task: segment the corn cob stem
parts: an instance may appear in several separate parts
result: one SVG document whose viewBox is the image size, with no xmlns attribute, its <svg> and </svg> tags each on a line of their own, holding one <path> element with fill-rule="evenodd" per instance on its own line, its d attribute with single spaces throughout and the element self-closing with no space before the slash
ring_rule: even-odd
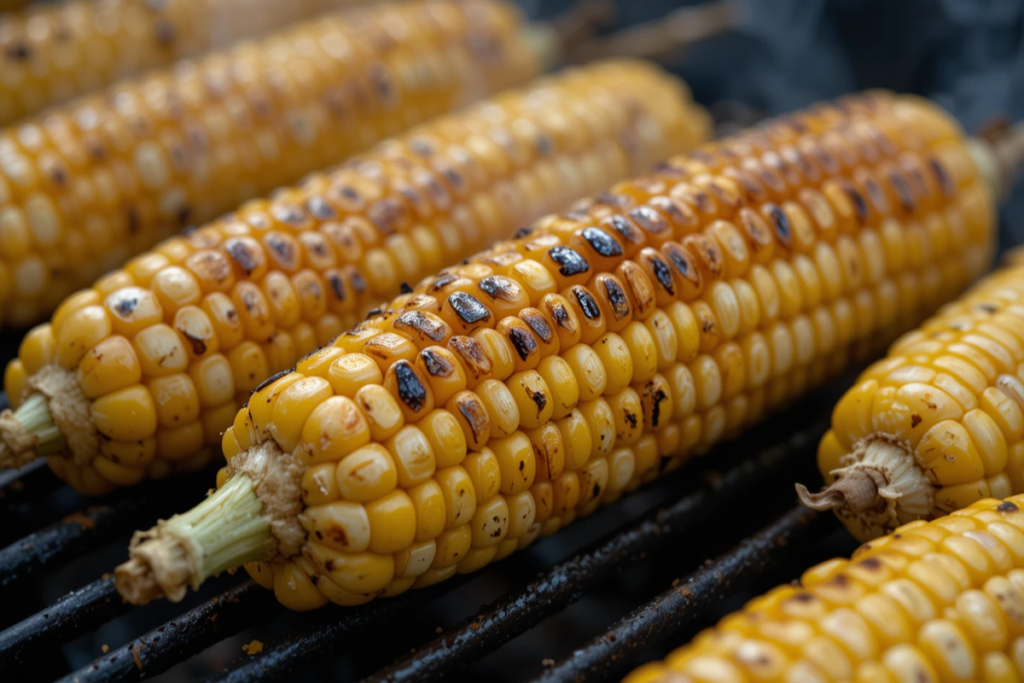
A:
<svg viewBox="0 0 1024 683">
<path fill-rule="evenodd" d="M 134 604 L 144 604 L 161 597 L 180 602 L 189 587 L 194 589 L 211 576 L 242 564 L 273 558 L 280 548 L 294 545 L 296 505 L 300 509 L 298 492 L 300 472 L 296 461 L 269 442 L 238 456 L 228 466 L 235 472 L 225 484 L 192 510 L 160 522 L 148 532 L 137 532 L 130 547 L 130 559 L 115 570 L 115 581 L 119 591 Z"/>
<path fill-rule="evenodd" d="M 606 37 L 593 38 L 580 42 L 574 49 L 569 42 L 569 62 L 580 63 L 616 56 L 622 57 L 626 56 L 658 60 L 671 61 L 688 46 L 727 31 L 736 26 L 740 16 L 740 9 L 735 2 L 728 0 L 718 0 L 703 5 L 682 8 L 656 20 L 628 28 Z"/>
<path fill-rule="evenodd" d="M 79 389 L 74 374 L 51 365 L 39 372 L 30 383 L 32 394 L 14 411 L 8 409 L 0 413 L 0 468 L 22 467 L 37 457 L 52 455 L 67 449 L 73 456 L 85 452 L 91 452 L 96 446 L 96 434 L 86 399 Z"/>
<path fill-rule="evenodd" d="M 879 495 L 879 490 L 889 483 L 881 472 L 873 468 L 857 468 L 828 488 L 818 493 L 811 493 L 803 484 L 798 484 L 796 488 L 801 503 L 808 508 L 818 511 L 826 511 L 842 508 L 854 513 L 859 513 L 877 509 L 885 504 L 885 500 Z"/>
</svg>

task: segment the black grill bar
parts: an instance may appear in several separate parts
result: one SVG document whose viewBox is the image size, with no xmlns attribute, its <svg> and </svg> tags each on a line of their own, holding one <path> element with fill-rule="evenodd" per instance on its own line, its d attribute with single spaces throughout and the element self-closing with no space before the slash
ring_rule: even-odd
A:
<svg viewBox="0 0 1024 683">
<path fill-rule="evenodd" d="M 798 505 L 770 526 L 742 542 L 736 548 L 682 580 L 650 602 L 633 611 L 609 629 L 536 678 L 532 683 L 595 683 L 619 678 L 639 653 L 651 645 L 663 641 L 689 623 L 703 611 L 731 595 L 737 587 L 760 578 L 783 563 L 785 554 L 796 545 L 810 542 L 835 526 L 831 516 L 824 517 Z"/>
<path fill-rule="evenodd" d="M 63 597 L 52 606 L 31 616 L 0 633 L 0 675 L 5 676 L 16 670 L 29 666 L 41 656 L 55 651 L 62 645 L 130 610 L 131 606 L 123 601 L 115 590 L 112 577 L 96 581 Z"/>
<path fill-rule="evenodd" d="M 670 506 L 647 517 L 635 526 L 600 540 L 571 559 L 556 566 L 536 581 L 489 605 L 478 614 L 447 630 L 445 635 L 417 648 L 415 652 L 367 679 L 366 683 L 394 683 L 437 679 L 451 674 L 494 650 L 580 599 L 586 591 L 618 569 L 635 562 L 661 545 L 693 531 L 735 502 L 737 497 L 750 493 L 774 471 L 787 464 L 806 458 L 827 426 L 827 419 L 819 419 L 777 446 L 768 449 L 752 460 L 742 462 L 720 477 L 713 478 L 707 485 Z"/>
<path fill-rule="evenodd" d="M 143 492 L 134 490 L 117 492 L 108 504 L 93 505 L 76 512 L 53 524 L 29 535 L 0 551 L 0 593 L 7 592 L 28 578 L 38 578 L 41 573 L 67 562 L 77 555 L 130 532 L 151 521 L 158 515 L 176 512 L 199 500 L 204 488 L 213 480 L 210 470 L 182 477 L 174 486 L 167 486 L 162 482 L 146 486 Z"/>
<path fill-rule="evenodd" d="M 250 580 L 226 591 L 125 645 L 102 656 L 89 665 L 61 679 L 60 683 L 120 683 L 151 678 L 225 638 L 274 615 L 281 609 L 271 593 Z"/>
<path fill-rule="evenodd" d="M 277 681 L 303 669 L 325 654 L 336 650 L 354 637 L 362 635 L 370 629 L 379 629 L 389 621 L 409 612 L 425 602 L 466 582 L 468 576 L 457 576 L 443 583 L 423 590 L 411 590 L 393 599 L 376 600 L 364 606 L 353 608 L 337 608 L 329 606 L 312 615 L 308 623 L 296 633 L 266 648 L 258 655 L 237 661 L 205 683 L 244 683 Z"/>
</svg>

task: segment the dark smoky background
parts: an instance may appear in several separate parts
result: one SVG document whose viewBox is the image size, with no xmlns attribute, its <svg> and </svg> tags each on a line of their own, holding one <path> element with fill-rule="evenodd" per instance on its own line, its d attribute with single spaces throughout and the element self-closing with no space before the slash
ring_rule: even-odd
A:
<svg viewBox="0 0 1024 683">
<path fill-rule="evenodd" d="M 927 96 L 955 115 L 968 132 L 975 132 L 1000 116 L 1014 122 L 1024 118 L 1024 2 L 1013 0 L 736 0 L 737 18 L 731 31 L 688 47 L 666 65 L 687 81 L 699 102 L 712 107 L 718 117 L 733 118 L 737 113 L 771 115 L 802 107 L 819 100 L 869 88 L 883 88 Z M 619 0 L 616 4 L 619 25 L 651 21 L 679 8 L 704 4 L 663 0 Z M 1018 191 L 1004 210 L 1001 234 L 1003 248 L 1024 242 L 1024 194 Z M 573 0 L 520 0 L 526 12 L 533 18 L 551 18 L 573 6 Z"/>
</svg>

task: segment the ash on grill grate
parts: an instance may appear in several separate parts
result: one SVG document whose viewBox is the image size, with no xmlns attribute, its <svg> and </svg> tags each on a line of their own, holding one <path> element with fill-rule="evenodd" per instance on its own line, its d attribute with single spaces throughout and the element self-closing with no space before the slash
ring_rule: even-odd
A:
<svg viewBox="0 0 1024 683">
<path fill-rule="evenodd" d="M 410 614 L 427 612 L 455 614 L 443 621 L 451 624 L 473 609 L 456 612 L 452 602 L 465 604 L 468 578 L 492 583 L 512 592 L 451 629 L 445 637 L 421 646 L 414 656 L 375 676 L 376 680 L 417 680 L 451 673 L 487 655 L 577 601 L 623 567 L 702 526 L 735 500 L 793 464 L 812 462 L 813 449 L 828 420 L 825 409 L 839 389 L 831 389 L 780 418 L 677 473 L 593 517 L 573 525 L 568 532 L 609 533 L 570 559 L 572 541 L 564 532 L 480 574 L 355 609 L 326 608 L 312 615 L 282 615 L 272 594 L 247 581 L 183 613 L 141 637 L 126 637 L 121 645 L 66 677 L 64 681 L 106 683 L 148 680 L 242 630 L 255 627 L 268 644 L 260 654 L 242 658 L 215 676 L 212 681 L 291 680 L 332 652 L 360 653 L 363 639 L 388 637 L 396 651 L 434 637 L 433 632 L 398 629 L 395 624 L 408 622 Z M 131 610 L 115 597 L 110 581 L 101 579 L 0 634 L 0 671 L 18 670 L 62 642 L 73 640 Z M 538 563 L 548 569 L 532 585 L 522 588 L 523 568 Z M 116 522 L 134 526 L 139 517 L 129 506 L 110 513 Z M 150 608 L 130 611 L 129 623 L 136 623 Z M 710 465 L 732 465 L 721 475 L 709 472 Z M 93 543 L 81 541 L 82 549 L 101 544 L 99 533 Z M 272 636 L 279 623 L 285 624 L 283 635 Z M 165 487 L 178 497 L 178 487 Z M 174 605 L 158 606 L 166 612 Z"/>
<path fill-rule="evenodd" d="M 579 683 L 595 683 L 618 679 L 649 645 L 663 641 L 682 628 L 704 610 L 743 589 L 741 584 L 760 578 L 783 563 L 783 555 L 799 550 L 801 546 L 815 541 L 836 526 L 832 515 L 824 517 L 798 505 L 768 527 L 744 541 L 736 548 L 683 579 L 648 603 L 631 612 L 613 626 L 534 679 L 534 683 L 556 683 L 564 680 Z"/>
<path fill-rule="evenodd" d="M 583 593 L 614 572 L 639 560 L 662 545 L 678 541 L 721 513 L 742 495 L 749 494 L 784 465 L 792 465 L 797 458 L 806 457 L 828 424 L 821 419 L 787 441 L 767 450 L 751 461 L 742 463 L 719 477 L 714 477 L 706 486 L 666 508 L 655 512 L 633 527 L 601 540 L 571 559 L 558 565 L 531 584 L 488 606 L 478 614 L 446 632 L 444 636 L 417 648 L 414 653 L 367 679 L 367 683 L 390 683 L 431 679 L 449 675 L 519 635 L 582 597 Z"/>
</svg>

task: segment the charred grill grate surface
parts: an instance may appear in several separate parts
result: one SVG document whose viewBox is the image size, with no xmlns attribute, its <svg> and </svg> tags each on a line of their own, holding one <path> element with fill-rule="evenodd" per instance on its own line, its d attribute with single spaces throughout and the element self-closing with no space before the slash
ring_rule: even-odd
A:
<svg viewBox="0 0 1024 683">
<path fill-rule="evenodd" d="M 548 563 L 539 576 L 508 586 L 504 594 L 440 634 L 419 631 L 395 664 L 369 675 L 367 681 L 421 681 L 449 675 L 487 656 L 593 593 L 625 568 L 641 565 L 643 559 L 676 547 L 705 528 L 717 526 L 738 500 L 750 500 L 795 466 L 810 463 L 818 439 L 827 426 L 827 409 L 839 389 L 829 389 L 752 433 L 654 486 L 661 489 L 653 500 L 622 501 L 630 512 L 612 517 L 607 510 L 594 516 L 613 519 L 612 529 L 569 557 Z M 612 628 L 613 644 L 605 636 L 583 646 L 584 659 L 572 658 L 542 673 L 542 680 L 601 680 L 634 660 L 633 656 L 752 579 L 770 573 L 784 553 L 778 538 L 807 538 L 812 534 L 805 518 L 792 511 L 764 532 L 744 540 L 738 528 L 727 541 L 740 547 L 692 575 L 687 598 L 643 604 L 635 611 L 657 627 L 652 633 L 621 621 Z M 246 579 L 190 608 L 177 608 L 174 618 L 154 628 L 144 628 L 60 681 L 80 683 L 117 683 L 148 680 L 247 628 L 265 627 L 283 612 L 270 593 Z M 157 516 L 167 516 L 186 496 L 202 497 L 213 475 L 208 471 L 180 478 L 178 487 L 146 486 L 129 497 L 122 492 L 39 528 L 0 551 L 0 594 L 32 592 L 69 561 L 125 540 L 131 530 Z M 240 683 L 244 681 L 286 679 L 354 645 L 369 634 L 386 634 L 396 619 L 462 590 L 473 576 L 354 609 L 326 609 L 299 617 L 255 655 L 240 657 L 218 672 L 207 669 L 208 681 Z M 47 607 L 0 631 L 0 677 L 24 673 L 63 645 L 112 622 L 131 621 L 138 611 L 120 600 L 108 576 L 46 603 Z M 0 515 L 32 514 L 35 506 L 59 489 L 44 470 L 35 469 L 1 483 Z M 777 514 L 793 503 L 788 498 L 765 508 Z M 616 654 L 614 669 L 601 664 L 606 649 Z M 819 532 L 826 524 L 811 525 Z"/>
</svg>

